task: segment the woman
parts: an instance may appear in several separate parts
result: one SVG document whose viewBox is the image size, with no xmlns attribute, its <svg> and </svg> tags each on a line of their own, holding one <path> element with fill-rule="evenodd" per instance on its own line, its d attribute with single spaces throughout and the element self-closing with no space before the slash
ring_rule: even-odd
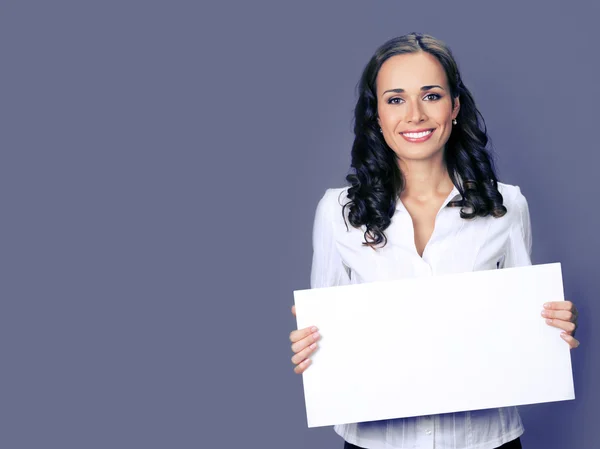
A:
<svg viewBox="0 0 600 449">
<path fill-rule="evenodd" d="M 412 33 L 388 41 L 378 49 L 365 68 L 359 84 L 359 96 L 355 111 L 354 141 L 352 149 L 352 174 L 347 175 L 348 187 L 327 190 L 317 206 L 313 232 L 313 259 L 311 275 L 311 288 L 421 276 L 531 265 L 531 234 L 528 204 L 519 187 L 498 182 L 490 155 L 486 149 L 488 139 L 484 121 L 482 131 L 473 97 L 462 81 L 454 58 L 445 44 L 428 35 Z M 521 448 L 520 436 L 524 431 L 516 406 L 448 414 L 337 425 L 333 428 L 345 441 L 344 448 L 408 448 L 419 447 L 465 449 Z M 580 344 L 573 336 L 577 325 L 577 310 L 570 301 L 549 302 L 541 313 L 549 325 L 562 329 L 561 336 L 572 349 Z M 310 366 L 310 355 L 317 349 L 318 329 L 308 327 L 291 332 L 294 370 L 298 375 Z"/>
</svg>

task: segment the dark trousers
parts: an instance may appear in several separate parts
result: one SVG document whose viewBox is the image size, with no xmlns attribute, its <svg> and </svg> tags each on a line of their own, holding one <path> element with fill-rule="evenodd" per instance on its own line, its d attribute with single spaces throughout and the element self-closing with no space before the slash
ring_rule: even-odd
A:
<svg viewBox="0 0 600 449">
<path fill-rule="evenodd" d="M 506 443 L 498 447 L 497 449 L 522 449 L 521 440 L 520 442 L 520 437 L 516 439 Z M 343 449 L 365 449 L 345 441 Z"/>
</svg>

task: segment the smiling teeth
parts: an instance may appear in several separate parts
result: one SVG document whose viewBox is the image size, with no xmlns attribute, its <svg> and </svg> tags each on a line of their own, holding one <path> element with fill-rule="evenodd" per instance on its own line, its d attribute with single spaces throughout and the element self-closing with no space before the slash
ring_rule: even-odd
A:
<svg viewBox="0 0 600 449">
<path fill-rule="evenodd" d="M 427 131 L 418 133 L 404 133 L 402 134 L 410 138 L 420 138 L 429 134 L 433 131 L 431 130 Z"/>
</svg>

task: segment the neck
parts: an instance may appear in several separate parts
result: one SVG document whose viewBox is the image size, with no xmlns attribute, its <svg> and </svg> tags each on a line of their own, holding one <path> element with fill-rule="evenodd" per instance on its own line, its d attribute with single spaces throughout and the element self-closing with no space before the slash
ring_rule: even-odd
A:
<svg viewBox="0 0 600 449">
<path fill-rule="evenodd" d="M 452 190 L 455 187 L 440 156 L 439 157 L 425 160 L 399 160 L 399 166 L 404 177 L 405 183 L 404 189 L 401 193 L 401 198 L 412 198 L 421 201 L 426 201 L 432 198 L 440 196 L 446 197 Z"/>
</svg>

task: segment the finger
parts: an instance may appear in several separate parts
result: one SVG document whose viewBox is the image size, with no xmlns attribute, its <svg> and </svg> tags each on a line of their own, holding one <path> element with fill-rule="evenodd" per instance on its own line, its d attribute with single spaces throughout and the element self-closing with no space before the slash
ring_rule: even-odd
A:
<svg viewBox="0 0 600 449">
<path fill-rule="evenodd" d="M 551 326 L 556 327 L 565 331 L 570 334 L 576 329 L 576 327 L 575 323 L 569 321 L 565 321 L 557 319 L 546 319 L 546 323 Z"/>
<path fill-rule="evenodd" d="M 294 365 L 298 365 L 299 364 L 303 361 L 308 358 L 309 355 L 314 352 L 314 351 L 317 347 L 317 342 L 314 342 L 308 346 L 294 355 L 295 356 L 292 356 L 291 360 Z"/>
<path fill-rule="evenodd" d="M 545 310 L 541 313 L 543 317 L 550 318 L 555 318 L 560 320 L 567 321 L 575 322 L 576 318 L 571 311 L 565 310 Z"/>
<path fill-rule="evenodd" d="M 305 359 L 302 363 L 298 365 L 294 368 L 294 372 L 298 374 L 302 374 L 308 367 L 311 363 L 311 359 Z"/>
<path fill-rule="evenodd" d="M 291 348 L 294 353 L 297 353 L 316 341 L 317 341 L 320 336 L 319 332 L 313 332 L 308 336 L 296 342 L 291 345 Z"/>
<path fill-rule="evenodd" d="M 291 309 L 293 315 L 296 316 L 296 314 L 295 305 L 293 305 Z"/>
<path fill-rule="evenodd" d="M 544 306 L 545 309 L 554 310 L 572 310 L 574 306 L 574 304 L 570 301 L 567 300 L 563 301 L 556 301 L 545 303 Z"/>
<path fill-rule="evenodd" d="M 561 333 L 561 337 L 568 343 L 571 349 L 577 348 L 580 344 L 580 342 L 572 336 L 565 333 Z"/>
<path fill-rule="evenodd" d="M 318 330 L 315 326 L 311 326 L 313 327 L 309 327 L 297 330 L 293 330 L 290 334 L 290 341 L 292 342 L 296 342 L 306 337 L 312 333 Z"/>
</svg>

